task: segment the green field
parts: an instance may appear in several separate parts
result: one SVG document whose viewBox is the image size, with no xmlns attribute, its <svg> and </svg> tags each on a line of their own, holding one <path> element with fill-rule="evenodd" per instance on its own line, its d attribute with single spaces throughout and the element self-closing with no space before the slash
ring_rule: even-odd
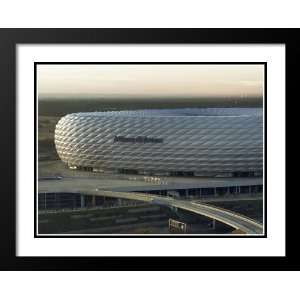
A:
<svg viewBox="0 0 300 300">
<path fill-rule="evenodd" d="M 93 230 L 100 228 L 120 226 L 123 225 L 116 220 L 124 220 L 125 225 L 128 223 L 133 224 L 137 224 L 144 222 L 162 221 L 167 226 L 169 217 L 174 217 L 174 215 L 170 209 L 163 207 L 157 207 L 156 211 L 146 211 L 149 206 L 148 204 L 142 205 L 126 207 L 102 208 L 88 209 L 68 211 L 46 212 L 40 212 L 38 218 L 39 234 L 55 233 L 59 233 L 71 231 Z M 134 210 L 145 209 L 142 213 Z"/>
</svg>

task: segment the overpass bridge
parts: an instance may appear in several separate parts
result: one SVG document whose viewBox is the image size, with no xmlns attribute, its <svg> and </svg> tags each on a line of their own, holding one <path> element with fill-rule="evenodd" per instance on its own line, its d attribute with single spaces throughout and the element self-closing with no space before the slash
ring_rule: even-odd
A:
<svg viewBox="0 0 300 300">
<path fill-rule="evenodd" d="M 221 208 L 210 205 L 197 202 L 196 201 L 180 200 L 165 196 L 161 196 L 134 192 L 123 192 L 100 190 L 94 190 L 94 191 L 82 189 L 80 190 L 74 188 L 67 191 L 62 192 L 65 193 L 80 193 L 84 200 L 84 195 L 88 195 L 93 197 L 94 200 L 96 196 L 118 199 L 130 200 L 147 202 L 153 204 L 167 206 L 173 208 L 179 208 L 183 210 L 199 214 L 226 224 L 236 229 L 240 230 L 246 234 L 263 234 L 263 225 L 260 224 L 252 219 L 234 212 Z M 59 193 L 59 191 L 51 191 L 51 193 Z"/>
<path fill-rule="evenodd" d="M 226 224 L 234 228 L 242 231 L 247 234 L 263 234 L 263 226 L 254 220 L 240 214 L 222 208 L 211 206 L 211 205 L 187 201 L 178 200 L 174 200 L 160 199 L 159 202 L 163 203 L 171 207 L 171 206 L 175 207 L 198 214 L 202 215 L 221 222 Z"/>
<path fill-rule="evenodd" d="M 178 200 L 170 197 L 153 195 L 138 193 L 115 192 L 107 191 L 100 191 L 103 196 L 122 198 L 122 199 L 139 200 L 155 204 L 178 208 L 198 214 L 202 215 L 221 222 L 226 224 L 236 229 L 238 229 L 248 234 L 263 234 L 263 226 L 254 220 L 240 214 L 221 208 L 206 204 L 194 202 L 195 201 Z"/>
</svg>

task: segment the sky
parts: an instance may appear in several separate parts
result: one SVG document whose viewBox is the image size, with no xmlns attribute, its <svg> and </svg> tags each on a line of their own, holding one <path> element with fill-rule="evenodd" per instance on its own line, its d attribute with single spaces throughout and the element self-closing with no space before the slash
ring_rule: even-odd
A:
<svg viewBox="0 0 300 300">
<path fill-rule="evenodd" d="M 138 97 L 210 97 L 228 97 L 232 96 L 237 97 L 253 97 L 262 96 L 263 89 L 264 65 L 37 65 L 37 84 L 39 96 L 87 96 L 116 97 L 125 98 L 137 96 Z"/>
</svg>

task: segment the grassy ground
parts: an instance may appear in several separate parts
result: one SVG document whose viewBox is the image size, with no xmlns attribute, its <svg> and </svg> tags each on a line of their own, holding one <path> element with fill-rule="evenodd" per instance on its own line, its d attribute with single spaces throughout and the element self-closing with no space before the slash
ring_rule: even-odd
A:
<svg viewBox="0 0 300 300">
<path fill-rule="evenodd" d="M 164 234 L 169 233 L 168 224 L 169 218 L 187 223 L 189 227 L 188 233 L 208 234 L 225 233 L 230 233 L 233 229 L 220 223 L 213 229 L 208 226 L 211 221 L 206 217 L 186 212 L 181 210 L 176 212 L 167 207 L 155 206 L 146 204 L 135 207 L 128 207 L 98 208 L 78 210 L 74 210 L 51 212 L 40 212 L 38 218 L 38 226 L 40 234 L 77 233 L 128 234 Z M 148 207 L 157 209 L 155 211 L 147 210 Z M 144 212 L 139 210 L 145 208 Z"/>
<path fill-rule="evenodd" d="M 167 226 L 169 217 L 174 217 L 173 213 L 170 210 L 163 207 L 158 207 L 158 211 L 148 211 L 135 213 L 133 207 L 114 207 L 116 208 L 104 209 L 97 209 L 77 210 L 64 212 L 62 211 L 54 213 L 43 213 L 39 214 L 38 219 L 39 233 L 58 233 L 72 231 L 86 231 L 106 227 L 123 226 L 130 223 L 131 224 L 143 222 L 152 222 L 164 220 Z M 139 206 L 139 208 L 147 208 L 149 205 Z M 147 228 L 142 229 L 147 231 Z M 152 216 L 152 218 L 148 217 Z"/>
</svg>

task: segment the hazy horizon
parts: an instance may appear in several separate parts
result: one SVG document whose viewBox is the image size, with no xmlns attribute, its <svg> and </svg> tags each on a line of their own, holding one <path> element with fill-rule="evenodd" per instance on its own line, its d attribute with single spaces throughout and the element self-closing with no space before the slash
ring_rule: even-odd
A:
<svg viewBox="0 0 300 300">
<path fill-rule="evenodd" d="M 263 95 L 264 73 L 264 65 L 258 65 L 157 65 L 152 65 L 38 65 L 37 72 L 37 84 L 39 100 L 78 98 L 119 100 L 131 98 L 136 99 L 168 99 L 172 98 L 177 99 L 181 98 L 190 99 L 216 98 L 220 99 L 237 98 L 261 98 Z"/>
</svg>

